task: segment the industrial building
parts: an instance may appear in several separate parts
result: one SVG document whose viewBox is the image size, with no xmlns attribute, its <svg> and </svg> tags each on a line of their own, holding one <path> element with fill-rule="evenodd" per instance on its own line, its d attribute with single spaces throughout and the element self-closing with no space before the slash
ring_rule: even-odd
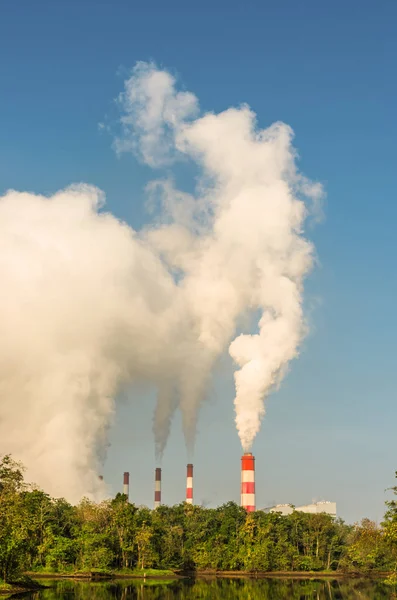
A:
<svg viewBox="0 0 397 600">
<path fill-rule="evenodd" d="M 291 514 L 296 511 L 313 514 L 319 514 L 324 513 L 336 518 L 336 502 L 322 501 L 318 502 L 301 506 L 294 506 L 290 504 L 278 504 L 274 506 L 263 509 L 265 511 L 263 512 L 281 513 L 283 516 Z"/>
</svg>

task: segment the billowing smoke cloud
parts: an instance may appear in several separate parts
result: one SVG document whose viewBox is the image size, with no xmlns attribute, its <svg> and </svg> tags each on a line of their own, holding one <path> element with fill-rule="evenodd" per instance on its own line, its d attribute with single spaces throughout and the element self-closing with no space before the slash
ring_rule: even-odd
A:
<svg viewBox="0 0 397 600">
<path fill-rule="evenodd" d="M 274 386 L 278 385 L 290 360 L 296 356 L 305 328 L 302 310 L 302 283 L 313 263 L 313 247 L 302 235 L 304 222 L 308 214 L 305 199 L 313 207 L 322 195 L 321 185 L 310 182 L 297 171 L 291 129 L 281 122 L 263 130 L 257 128 L 254 113 L 246 106 L 229 109 L 219 114 L 208 114 L 198 117 L 198 100 L 188 92 L 176 92 L 174 77 L 151 64 L 139 63 L 126 83 L 120 101 L 123 110 L 122 135 L 116 142 L 118 148 L 137 150 L 143 160 L 153 166 L 161 166 L 183 154 L 194 161 L 202 168 L 202 177 L 194 197 L 174 189 L 171 181 L 159 181 L 150 187 L 163 195 L 163 223 L 148 231 L 147 238 L 157 249 L 170 270 L 182 274 L 179 286 L 188 316 L 186 327 L 196 342 L 186 355 L 186 368 L 182 368 L 177 386 L 188 446 L 193 440 L 198 409 L 204 395 L 209 376 L 216 360 L 227 347 L 238 368 L 235 374 L 236 394 L 235 400 L 236 424 L 243 448 L 248 451 L 259 429 L 264 412 L 264 399 Z M 154 427 L 159 452 L 163 449 L 175 405 L 170 389 L 164 398 L 160 397 Z M 241 319 L 248 314 L 260 315 L 256 333 L 235 335 Z"/>
<path fill-rule="evenodd" d="M 247 106 L 200 116 L 197 98 L 188 92 L 177 92 L 174 77 L 150 64 L 138 63 L 119 98 L 122 115 L 121 132 L 114 144 L 119 152 L 132 151 L 152 167 L 170 166 L 177 159 L 193 160 L 203 172 L 194 195 L 176 189 L 171 179 L 160 179 L 148 185 L 148 193 L 160 206 L 155 223 L 138 233 L 103 210 L 104 196 L 96 188 L 80 184 L 47 197 L 11 191 L 0 198 L 0 325 L 3 339 L 0 345 L 0 452 L 11 452 L 28 466 L 28 477 L 54 495 L 62 495 L 73 501 L 85 494 L 97 495 L 104 492 L 97 477 L 119 390 L 134 383 L 146 383 L 158 388 L 158 402 L 153 421 L 157 456 L 163 455 L 175 409 L 180 408 L 188 451 L 192 452 L 198 413 L 216 361 L 227 347 L 237 366 L 235 407 L 237 428 L 244 450 L 249 449 L 260 426 L 266 396 L 280 380 L 289 362 L 296 354 L 305 329 L 302 311 L 302 283 L 313 262 L 313 247 L 301 235 L 307 212 L 304 201 L 319 198 L 322 188 L 301 176 L 296 170 L 291 128 L 281 123 L 258 131 L 253 113 Z M 245 334 L 236 335 L 248 321 L 259 316 L 257 326 Z"/>
<path fill-rule="evenodd" d="M 28 466 L 28 477 L 53 494 L 76 500 L 83 494 L 98 494 L 100 490 L 98 463 L 112 417 L 115 397 L 123 382 L 157 380 L 168 368 L 167 348 L 177 327 L 175 309 L 175 284 L 160 262 L 131 229 L 109 214 L 99 212 L 103 194 L 93 187 L 81 185 L 60 192 L 50 198 L 11 191 L 0 199 L 0 318 L 2 337 L 0 348 L 0 445 L 2 453 L 11 452 Z"/>
</svg>

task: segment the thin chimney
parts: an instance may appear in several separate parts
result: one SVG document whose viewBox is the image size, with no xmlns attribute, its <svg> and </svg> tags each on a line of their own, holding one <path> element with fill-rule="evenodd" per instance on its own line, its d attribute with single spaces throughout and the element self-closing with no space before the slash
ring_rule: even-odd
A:
<svg viewBox="0 0 397 600">
<path fill-rule="evenodd" d="M 154 508 L 160 507 L 161 503 L 161 468 L 156 468 L 155 471 L 155 483 L 154 504 Z"/>
<path fill-rule="evenodd" d="M 124 472 L 123 483 L 123 493 L 126 497 L 127 495 L 127 501 L 129 498 L 129 472 Z"/>
<path fill-rule="evenodd" d="M 256 508 L 255 489 L 255 459 L 252 453 L 245 453 L 241 459 L 241 506 L 249 512 L 253 512 Z"/>
<path fill-rule="evenodd" d="M 186 503 L 193 504 L 193 464 L 188 464 L 187 467 L 187 474 L 186 493 Z"/>
</svg>

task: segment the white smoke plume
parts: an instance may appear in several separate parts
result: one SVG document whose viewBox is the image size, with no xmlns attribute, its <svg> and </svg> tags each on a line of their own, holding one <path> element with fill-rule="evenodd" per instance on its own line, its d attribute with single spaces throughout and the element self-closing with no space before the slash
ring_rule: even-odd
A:
<svg viewBox="0 0 397 600">
<path fill-rule="evenodd" d="M 260 426 L 266 396 L 281 378 L 289 362 L 296 354 L 305 329 L 302 307 L 302 283 L 313 262 L 313 247 L 301 236 L 308 211 L 303 201 L 318 198 L 322 190 L 297 172 L 290 128 L 280 122 L 264 130 L 257 129 L 253 112 L 247 106 L 200 116 L 197 98 L 190 93 L 177 91 L 174 77 L 151 64 L 139 63 L 127 81 L 120 99 L 123 129 L 115 142 L 117 151 L 132 151 L 150 166 L 161 167 L 181 158 L 195 161 L 203 173 L 194 195 L 175 189 L 171 179 L 156 180 L 148 186 L 148 194 L 162 203 L 155 224 L 138 233 L 103 210 L 104 196 L 98 189 L 80 183 L 49 197 L 10 191 L 0 198 L 0 332 L 0 455 L 9 452 L 27 465 L 29 478 L 54 495 L 77 501 L 84 493 L 96 497 L 104 493 L 98 475 L 118 392 L 126 385 L 148 383 L 159 390 L 154 425 L 157 456 L 163 455 L 175 409 L 181 408 L 188 451 L 192 452 L 198 413 L 217 359 L 228 348 L 236 364 L 236 422 L 243 449 L 249 449 Z M 250 315 L 260 317 L 254 332 L 235 336 Z"/>
<path fill-rule="evenodd" d="M 198 101 L 191 93 L 177 91 L 175 78 L 151 64 L 139 63 L 128 80 L 120 97 L 123 131 L 116 143 L 118 149 L 139 150 L 138 155 L 151 166 L 161 166 L 184 154 L 201 166 L 203 176 L 194 197 L 174 189 L 171 181 L 158 181 L 156 187 L 163 197 L 163 223 L 148 231 L 147 238 L 152 246 L 157 248 L 170 270 L 182 274 L 179 285 L 187 318 L 185 325 L 190 341 L 183 355 L 177 388 L 188 446 L 193 442 L 197 415 L 214 362 L 230 343 L 229 352 L 239 368 L 235 373 L 236 393 L 235 401 L 236 423 L 243 449 L 248 450 L 259 430 L 264 411 L 264 399 L 272 388 L 279 383 L 290 360 L 297 355 L 299 344 L 305 332 L 302 304 L 303 280 L 313 265 L 313 247 L 302 235 L 304 222 L 308 214 L 305 199 L 313 206 L 322 196 L 321 186 L 308 180 L 297 171 L 291 129 L 283 123 L 277 123 L 264 130 L 257 129 L 254 113 L 246 106 L 228 109 L 221 113 L 198 116 Z M 175 404 L 167 394 L 167 399 L 160 398 L 154 428 L 159 452 L 163 450 Z M 233 339 L 241 316 L 260 313 L 258 332 L 253 335 L 242 334 Z"/>
</svg>

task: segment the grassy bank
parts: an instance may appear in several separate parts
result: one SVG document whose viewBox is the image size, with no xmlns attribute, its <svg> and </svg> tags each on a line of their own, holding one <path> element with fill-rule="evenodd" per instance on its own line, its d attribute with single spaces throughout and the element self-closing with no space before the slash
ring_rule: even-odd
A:
<svg viewBox="0 0 397 600">
<path fill-rule="evenodd" d="M 119 578 L 170 578 L 176 578 L 181 577 L 175 571 L 168 569 L 151 569 L 126 569 L 118 570 L 113 572 L 114 577 Z"/>
<path fill-rule="evenodd" d="M 0 579 L 0 595 L 3 596 L 9 596 L 9 595 L 42 589 L 45 586 L 42 586 L 28 576 L 24 575 L 17 578 L 13 582 L 7 583 Z"/>
<path fill-rule="evenodd" d="M 13 586 L 10 584 L 4 583 L 0 578 L 0 595 L 7 595 L 13 593 Z"/>
<path fill-rule="evenodd" d="M 47 570 L 43 569 L 32 572 L 27 572 L 26 575 L 36 579 L 57 579 L 61 578 L 72 579 L 101 580 L 120 578 L 127 578 L 132 579 L 137 578 L 141 579 L 152 578 L 160 579 L 161 578 L 179 578 L 181 575 L 176 574 L 173 570 L 165 569 L 147 569 L 126 569 L 111 571 L 90 570 L 88 571 L 75 571 L 71 570 L 59 571 Z"/>
<path fill-rule="evenodd" d="M 99 580 L 105 580 L 113 578 L 113 574 L 111 571 L 107 571 L 94 569 L 86 571 L 76 571 L 72 569 L 59 570 L 45 569 L 39 569 L 34 571 L 25 572 L 25 575 L 34 579 L 54 579 L 67 578 L 76 579 Z"/>
<path fill-rule="evenodd" d="M 12 584 L 0 583 L 0 597 L 5 599 L 15 595 L 16 594 L 20 594 L 25 593 L 30 590 L 27 588 Z"/>
</svg>

